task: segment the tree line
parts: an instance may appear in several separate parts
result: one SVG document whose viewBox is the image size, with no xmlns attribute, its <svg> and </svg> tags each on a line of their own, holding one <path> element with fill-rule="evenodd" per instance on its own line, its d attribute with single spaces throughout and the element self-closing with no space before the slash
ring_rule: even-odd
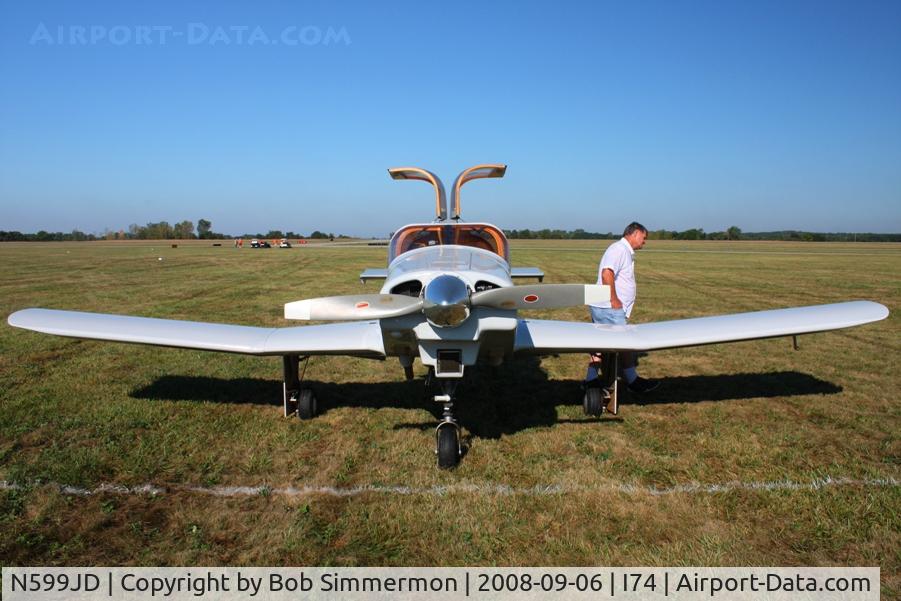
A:
<svg viewBox="0 0 901 601">
<path fill-rule="evenodd" d="M 199 219 L 196 228 L 192 221 L 184 220 L 173 225 L 166 221 L 152 222 L 145 225 L 131 224 L 127 229 L 113 230 L 105 230 L 102 234 L 85 233 L 76 229 L 66 233 L 41 230 L 35 233 L 24 233 L 16 231 L 0 231 L 0 241 L 79 241 L 110 240 L 146 240 L 169 239 L 225 239 L 229 236 L 212 231 L 212 222 L 205 219 Z"/>
<path fill-rule="evenodd" d="M 257 238 L 264 239 L 349 239 L 347 235 L 314 231 L 308 236 L 291 231 L 271 230 L 265 234 L 261 233 L 232 236 L 212 231 L 212 221 L 199 219 L 196 226 L 189 219 L 173 225 L 166 221 L 148 223 L 143 226 L 132 224 L 125 230 L 112 231 L 107 230 L 100 234 L 86 233 L 76 230 L 66 233 L 41 230 L 35 233 L 26 233 L 0 230 L 0 241 L 83 241 L 104 240 L 209 239 Z M 693 228 L 682 231 L 661 229 L 648 231 L 649 240 L 753 240 L 782 241 L 901 242 L 901 233 L 869 233 L 835 232 L 824 233 L 793 230 L 762 232 L 743 232 L 738 226 L 732 226 L 723 231 L 706 232 L 701 228 Z M 509 239 L 546 239 L 599 240 L 620 238 L 622 234 L 610 232 L 604 233 L 590 232 L 583 229 L 567 230 L 556 229 L 520 230 L 503 230 Z"/>
<path fill-rule="evenodd" d="M 798 241 L 813 242 L 817 241 L 844 242 L 901 242 L 901 233 L 872 233 L 830 232 L 826 233 L 795 230 L 788 230 L 764 232 L 743 232 L 738 226 L 732 226 L 723 231 L 705 232 L 703 228 L 693 228 L 682 231 L 661 229 L 648 231 L 648 240 L 735 240 Z M 519 230 L 503 230 L 509 239 L 570 239 L 574 240 L 611 239 L 620 239 L 621 233 L 609 232 L 605 233 L 589 232 L 582 229 L 570 230 L 551 229 L 531 230 L 527 229 Z"/>
<path fill-rule="evenodd" d="M 283 238 L 290 239 L 326 239 L 333 240 L 337 238 L 342 239 L 349 239 L 349 236 L 342 234 L 336 235 L 333 233 L 327 233 L 316 230 L 307 236 L 303 234 L 292 232 L 294 231 L 283 232 L 279 230 L 271 230 L 265 234 L 259 233 L 253 234 L 247 233 L 240 236 L 234 236 L 240 238 L 257 238 L 269 240 L 270 239 L 279 239 Z"/>
<path fill-rule="evenodd" d="M 267 233 L 247 234 L 240 236 L 232 236 L 212 231 L 212 222 L 205 219 L 199 219 L 196 226 L 188 219 L 171 225 L 168 221 L 152 222 L 145 225 L 131 224 L 127 229 L 113 230 L 105 230 L 102 234 L 85 233 L 77 229 L 70 232 L 50 232 L 43 230 L 33 233 L 0 230 L 0 241 L 84 241 L 107 240 L 167 240 L 190 239 L 222 239 L 245 238 L 278 239 L 284 238 L 295 239 L 345 239 L 349 237 L 342 234 L 325 233 L 315 230 L 308 236 L 289 231 L 285 233 L 278 230 L 271 230 Z"/>
</svg>

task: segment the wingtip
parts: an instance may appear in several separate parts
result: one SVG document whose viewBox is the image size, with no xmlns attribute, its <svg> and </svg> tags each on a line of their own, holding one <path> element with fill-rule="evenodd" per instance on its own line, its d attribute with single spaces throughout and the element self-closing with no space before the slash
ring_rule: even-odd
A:
<svg viewBox="0 0 901 601">
<path fill-rule="evenodd" d="M 39 309 L 29 308 L 27 309 L 21 309 L 10 314 L 7 319 L 7 323 L 11 326 L 21 328 L 27 327 L 26 322 L 28 316 Z"/>
<path fill-rule="evenodd" d="M 890 314 L 889 309 L 884 305 L 880 303 L 876 303 L 872 303 L 878 306 L 874 309 L 876 309 L 879 316 L 877 320 L 882 320 L 887 318 Z"/>
</svg>

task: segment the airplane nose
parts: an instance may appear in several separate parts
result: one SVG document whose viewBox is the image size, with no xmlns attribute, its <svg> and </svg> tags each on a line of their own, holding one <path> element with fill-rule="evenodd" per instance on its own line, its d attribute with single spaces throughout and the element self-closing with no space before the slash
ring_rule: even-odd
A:
<svg viewBox="0 0 901 601">
<path fill-rule="evenodd" d="M 448 275 L 441 275 L 432 280 L 425 289 L 423 300 L 423 311 L 428 321 L 437 327 L 453 327 L 459 325 L 470 316 L 469 297 L 469 291 L 465 282 L 456 276 Z"/>
</svg>

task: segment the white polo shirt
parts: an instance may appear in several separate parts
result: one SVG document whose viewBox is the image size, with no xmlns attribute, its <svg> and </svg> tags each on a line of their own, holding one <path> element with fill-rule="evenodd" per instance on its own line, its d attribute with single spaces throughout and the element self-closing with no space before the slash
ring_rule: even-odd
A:
<svg viewBox="0 0 901 601">
<path fill-rule="evenodd" d="M 609 269 L 613 271 L 616 294 L 622 303 L 626 316 L 630 316 L 635 301 L 637 288 L 634 271 L 634 250 L 625 238 L 621 238 L 620 240 L 610 245 L 605 252 L 600 262 L 598 270 L 598 284 L 603 284 L 601 276 L 604 269 Z M 602 308 L 611 308 L 611 301 L 607 300 L 593 305 Z"/>
</svg>

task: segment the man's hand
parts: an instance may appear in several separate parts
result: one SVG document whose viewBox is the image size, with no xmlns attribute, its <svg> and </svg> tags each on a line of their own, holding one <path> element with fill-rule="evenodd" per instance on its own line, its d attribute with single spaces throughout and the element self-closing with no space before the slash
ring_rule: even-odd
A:
<svg viewBox="0 0 901 601">
<path fill-rule="evenodd" d="M 608 268 L 604 268 L 602 271 L 601 276 L 602 283 L 610 287 L 611 301 L 611 307 L 615 309 L 622 309 L 623 307 L 622 303 L 616 294 L 615 283 L 615 276 L 612 270 Z"/>
</svg>

